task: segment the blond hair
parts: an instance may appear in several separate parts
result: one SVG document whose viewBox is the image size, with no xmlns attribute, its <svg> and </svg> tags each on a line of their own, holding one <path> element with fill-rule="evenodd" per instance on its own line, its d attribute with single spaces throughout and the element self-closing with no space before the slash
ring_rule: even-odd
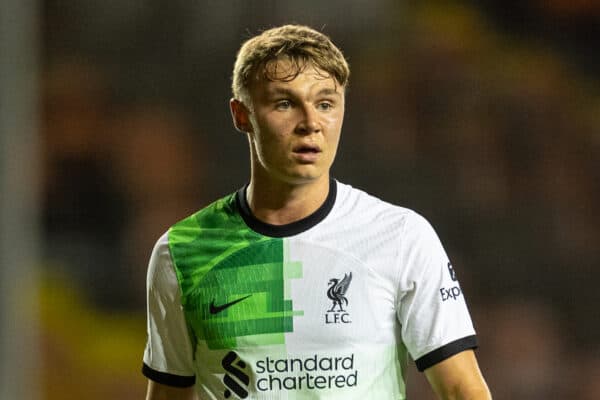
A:
<svg viewBox="0 0 600 400">
<path fill-rule="evenodd" d="M 263 78 L 268 80 L 291 81 L 309 65 L 310 65 L 325 73 L 343 87 L 347 85 L 350 72 L 348 64 L 342 53 L 326 35 L 306 26 L 298 25 L 286 25 L 267 30 L 245 42 L 238 52 L 234 67 L 232 81 L 232 89 L 233 97 L 243 101 L 248 99 L 248 90 L 253 74 L 259 74 Z M 287 59 L 291 64 L 291 68 L 285 70 L 284 75 L 277 71 L 277 61 Z"/>
</svg>

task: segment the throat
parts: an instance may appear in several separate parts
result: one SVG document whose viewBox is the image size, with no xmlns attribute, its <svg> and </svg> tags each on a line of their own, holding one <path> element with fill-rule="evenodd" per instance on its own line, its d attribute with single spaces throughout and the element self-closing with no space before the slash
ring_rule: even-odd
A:
<svg viewBox="0 0 600 400">
<path fill-rule="evenodd" d="M 327 178 L 325 187 L 313 185 L 294 186 L 292 189 L 279 187 L 266 187 L 262 188 L 258 187 L 252 183 L 248 186 L 246 193 L 246 201 L 253 215 L 262 222 L 272 225 L 286 225 L 303 219 L 311 215 L 321 207 L 327 198 L 329 190 L 329 183 Z"/>
</svg>

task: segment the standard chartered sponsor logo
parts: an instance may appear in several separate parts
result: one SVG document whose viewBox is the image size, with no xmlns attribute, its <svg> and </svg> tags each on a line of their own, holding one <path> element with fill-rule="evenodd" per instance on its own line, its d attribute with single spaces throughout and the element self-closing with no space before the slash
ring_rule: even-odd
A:
<svg viewBox="0 0 600 400">
<path fill-rule="evenodd" d="M 358 384 L 358 371 L 354 369 L 354 353 L 344 357 L 332 357 L 315 355 L 301 358 L 266 358 L 256 361 L 255 365 L 256 381 L 256 388 L 260 391 L 283 391 L 306 390 L 317 390 L 353 387 Z"/>
</svg>

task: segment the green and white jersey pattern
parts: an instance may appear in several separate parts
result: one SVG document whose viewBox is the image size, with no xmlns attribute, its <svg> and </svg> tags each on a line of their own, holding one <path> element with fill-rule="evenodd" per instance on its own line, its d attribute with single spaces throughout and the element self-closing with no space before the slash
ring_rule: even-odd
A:
<svg viewBox="0 0 600 400">
<path fill-rule="evenodd" d="M 474 331 L 456 275 L 436 234 L 427 221 L 411 210 L 391 205 L 332 179 L 328 199 L 317 212 L 303 220 L 284 226 L 272 226 L 256 220 L 248 209 L 243 190 L 221 199 L 171 227 L 157 242 L 151 258 L 148 273 L 148 341 L 144 355 L 143 373 L 150 379 L 172 386 L 195 386 L 201 399 L 405 399 L 405 368 L 410 354 L 421 371 L 456 353 L 476 346 Z"/>
</svg>

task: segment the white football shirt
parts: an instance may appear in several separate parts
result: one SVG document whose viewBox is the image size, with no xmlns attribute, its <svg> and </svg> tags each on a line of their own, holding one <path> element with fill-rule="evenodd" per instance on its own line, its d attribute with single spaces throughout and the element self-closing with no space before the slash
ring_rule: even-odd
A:
<svg viewBox="0 0 600 400">
<path fill-rule="evenodd" d="M 143 372 L 148 378 L 164 384 L 183 387 L 195 385 L 201 398 L 218 399 L 404 399 L 406 366 L 410 355 L 423 370 L 459 352 L 476 347 L 476 337 L 463 294 L 451 264 L 435 232 L 425 219 L 413 211 L 384 202 L 359 190 L 331 179 L 328 198 L 318 211 L 303 220 L 280 226 L 266 224 L 253 217 L 246 202 L 244 189 L 219 200 L 175 225 L 158 240 L 150 260 L 148 274 L 148 340 L 144 356 Z"/>
</svg>

